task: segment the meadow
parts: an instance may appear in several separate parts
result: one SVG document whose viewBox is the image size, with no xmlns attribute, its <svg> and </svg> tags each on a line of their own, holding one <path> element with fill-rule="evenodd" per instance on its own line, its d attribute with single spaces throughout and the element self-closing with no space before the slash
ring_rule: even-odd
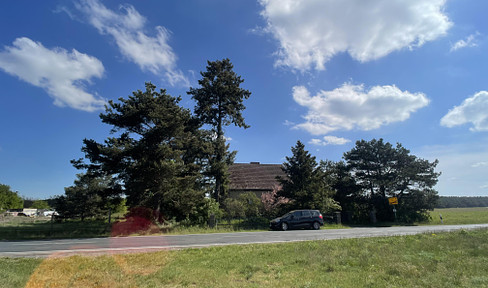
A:
<svg viewBox="0 0 488 288">
<path fill-rule="evenodd" d="M 424 223 L 420 223 L 418 224 L 435 225 L 440 225 L 444 224 L 448 225 L 465 224 L 475 224 L 488 223 L 488 207 L 478 207 L 474 208 L 448 208 L 436 209 L 430 212 L 431 221 Z M 440 216 L 442 216 L 442 222 Z"/>
</svg>

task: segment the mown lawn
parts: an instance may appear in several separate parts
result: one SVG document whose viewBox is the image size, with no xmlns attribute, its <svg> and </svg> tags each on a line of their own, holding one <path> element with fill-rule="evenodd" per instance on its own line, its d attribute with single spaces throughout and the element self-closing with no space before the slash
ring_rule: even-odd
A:
<svg viewBox="0 0 488 288">
<path fill-rule="evenodd" d="M 0 277 L 3 287 L 267 287 L 488 287 L 488 230 L 466 231 L 459 232 L 396 237 L 302 242 L 296 243 L 231 246 L 140 254 L 114 255 L 95 257 L 74 256 L 65 258 L 35 259 L 16 259 L 0 258 Z"/>
</svg>

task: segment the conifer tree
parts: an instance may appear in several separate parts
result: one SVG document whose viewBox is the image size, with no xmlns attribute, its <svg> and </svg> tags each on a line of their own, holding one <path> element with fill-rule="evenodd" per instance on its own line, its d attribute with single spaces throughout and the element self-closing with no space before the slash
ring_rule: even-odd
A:
<svg viewBox="0 0 488 288">
<path fill-rule="evenodd" d="M 244 128 L 249 128 L 242 115 L 242 111 L 246 108 L 242 100 L 250 98 L 251 92 L 240 87 L 244 80 L 233 71 L 233 66 L 229 59 L 212 61 L 208 61 L 207 70 L 201 73 L 202 79 L 198 81 L 200 88 L 192 88 L 187 92 L 196 102 L 196 104 L 194 112 L 201 122 L 201 123 L 210 125 L 211 129 L 215 136 L 213 142 L 213 152 L 209 160 L 209 164 L 210 168 L 208 172 L 209 176 L 215 181 L 215 188 L 212 196 L 219 202 L 225 197 L 226 185 L 228 181 L 228 165 L 232 164 L 236 152 L 229 152 L 224 135 L 224 127 L 232 124 Z"/>
</svg>

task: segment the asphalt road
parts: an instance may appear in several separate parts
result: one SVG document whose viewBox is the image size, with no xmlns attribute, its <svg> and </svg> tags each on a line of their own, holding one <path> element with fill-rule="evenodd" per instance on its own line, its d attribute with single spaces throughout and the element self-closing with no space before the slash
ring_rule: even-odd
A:
<svg viewBox="0 0 488 288">
<path fill-rule="evenodd" d="M 369 228 L 335 229 L 279 231 L 226 233 L 180 235 L 154 236 L 102 238 L 30 241 L 0 241 L 0 257 L 58 257 L 78 254 L 85 255 L 97 255 L 115 253 L 123 253 L 144 252 L 171 249 L 195 248 L 225 245 L 240 245 L 262 243 L 274 243 L 315 240 L 325 240 L 370 237 L 409 235 L 424 233 L 435 233 L 452 231 L 462 229 L 477 229 L 488 228 L 488 224 L 474 224 L 471 225 L 412 226 Z"/>
</svg>

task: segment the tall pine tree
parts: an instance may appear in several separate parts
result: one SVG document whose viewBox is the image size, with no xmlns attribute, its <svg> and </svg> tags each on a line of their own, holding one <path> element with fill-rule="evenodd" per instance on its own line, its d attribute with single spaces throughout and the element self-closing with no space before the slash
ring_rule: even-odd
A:
<svg viewBox="0 0 488 288">
<path fill-rule="evenodd" d="M 315 159 L 305 148 L 304 144 L 297 140 L 296 145 L 291 148 L 292 152 L 292 157 L 286 157 L 287 162 L 283 163 L 282 169 L 287 177 L 277 177 L 282 186 L 282 190 L 278 192 L 278 196 L 284 197 L 290 199 L 289 206 L 290 209 L 318 209 L 325 213 L 340 209 L 340 206 L 333 199 L 334 192 L 329 185 L 327 175 L 322 172 Z"/>
<path fill-rule="evenodd" d="M 103 144 L 86 138 L 82 149 L 89 163 L 84 163 L 82 159 L 73 162 L 76 168 L 87 169 L 90 174 L 99 176 L 112 175 L 112 180 L 107 191 L 116 194 L 125 194 L 127 198 L 127 203 L 130 207 L 143 206 L 159 211 L 166 217 L 180 220 L 190 217 L 204 201 L 201 173 L 203 169 L 204 161 L 208 156 L 206 152 L 209 148 L 205 139 L 209 139 L 206 131 L 200 129 L 201 123 L 191 115 L 190 111 L 179 106 L 180 99 L 168 95 L 164 89 L 157 91 L 155 85 L 146 82 L 146 91 L 135 91 L 128 99 L 120 98 L 118 103 L 110 101 L 105 113 L 99 115 L 103 122 L 112 126 L 112 137 L 108 137 Z"/>
<path fill-rule="evenodd" d="M 215 136 L 213 142 L 213 153 L 209 160 L 209 176 L 213 178 L 215 182 L 215 188 L 212 196 L 220 203 L 222 197 L 225 197 L 226 185 L 228 181 L 228 165 L 232 164 L 235 152 L 228 152 L 229 147 L 226 143 L 224 135 L 224 127 L 233 124 L 239 127 L 249 128 L 242 115 L 242 111 L 246 108 L 242 100 L 250 98 L 251 92 L 240 87 L 244 80 L 233 71 L 233 66 L 229 59 L 225 59 L 211 62 L 209 60 L 205 72 L 201 72 L 202 79 L 198 81 L 200 88 L 192 88 L 187 92 L 196 102 L 196 107 L 194 112 L 202 123 L 210 125 Z"/>
</svg>

